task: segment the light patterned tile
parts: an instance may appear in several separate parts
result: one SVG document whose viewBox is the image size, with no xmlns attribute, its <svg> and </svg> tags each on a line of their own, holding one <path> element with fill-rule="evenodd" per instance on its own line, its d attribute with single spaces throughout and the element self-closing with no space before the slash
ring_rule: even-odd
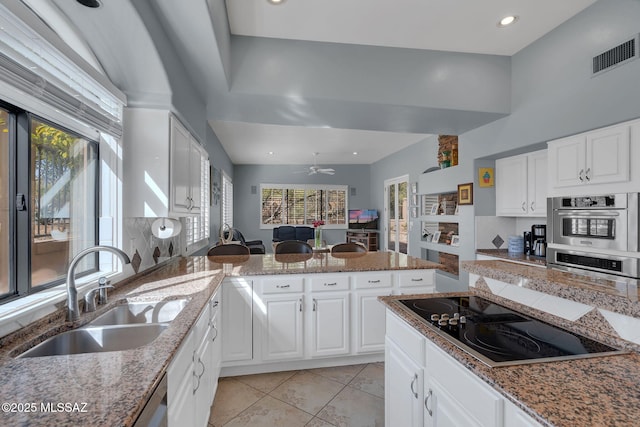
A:
<svg viewBox="0 0 640 427">
<path fill-rule="evenodd" d="M 357 365 L 352 365 L 332 367 L 311 369 L 307 371 L 341 383 L 343 384 L 347 384 L 367 365 L 363 364 L 359 364 Z"/>
<path fill-rule="evenodd" d="M 328 423 L 328 422 L 316 417 L 315 417 L 305 426 L 308 427 L 336 427 L 332 424 Z"/>
<path fill-rule="evenodd" d="M 313 417 L 312 415 L 267 395 L 227 423 L 224 427 L 304 427 Z"/>
<path fill-rule="evenodd" d="M 270 393 L 270 395 L 294 406 L 311 414 L 315 414 L 327 404 L 344 386 L 343 384 L 321 376 L 305 371 L 301 371 L 283 383 Z"/>
<path fill-rule="evenodd" d="M 384 398 L 384 367 L 377 364 L 369 364 L 347 385 L 382 398 Z"/>
<path fill-rule="evenodd" d="M 317 417 L 337 426 L 342 427 L 350 427 L 354 426 L 363 427 L 384 427 L 384 399 L 372 395 L 350 387 L 345 387 L 338 395 L 317 414 Z"/>
<path fill-rule="evenodd" d="M 210 415 L 209 424 L 218 427 L 222 426 L 263 397 L 265 394 L 247 385 L 230 378 L 224 378 L 219 381 L 218 387 Z"/>
<path fill-rule="evenodd" d="M 277 372 L 261 374 L 240 376 L 234 377 L 234 379 L 266 393 L 273 391 L 278 386 L 296 374 L 296 371 L 286 371 L 284 372 Z"/>
</svg>

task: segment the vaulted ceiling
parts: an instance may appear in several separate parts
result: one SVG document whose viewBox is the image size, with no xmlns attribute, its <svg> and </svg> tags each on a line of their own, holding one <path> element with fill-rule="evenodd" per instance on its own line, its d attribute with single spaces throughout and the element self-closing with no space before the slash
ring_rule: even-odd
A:
<svg viewBox="0 0 640 427">
<path fill-rule="evenodd" d="M 135 0 L 103 1 L 99 9 L 89 9 L 72 0 L 53 0 L 54 7 L 41 17 L 55 29 L 65 27 L 87 44 L 110 79 L 127 94 L 130 105 L 175 107 L 200 136 L 206 135 L 200 122 L 207 120 L 235 164 L 309 163 L 312 151 L 323 153 L 323 163 L 370 163 L 435 133 L 459 134 L 510 114 L 510 57 L 588 6 L 596 0 L 455 0 L 444 2 L 440 0 L 287 0 L 276 6 L 265 0 Z M 497 21 L 508 14 L 518 15 L 518 21 L 510 27 L 498 28 Z M 36 11 L 44 9 L 45 0 L 22 0 Z"/>
</svg>

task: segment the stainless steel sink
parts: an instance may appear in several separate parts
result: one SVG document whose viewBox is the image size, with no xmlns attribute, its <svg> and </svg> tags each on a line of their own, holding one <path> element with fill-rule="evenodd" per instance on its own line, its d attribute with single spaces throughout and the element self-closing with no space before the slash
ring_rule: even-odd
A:
<svg viewBox="0 0 640 427">
<path fill-rule="evenodd" d="M 90 326 L 109 325 L 151 324 L 152 323 L 164 323 L 172 321 L 188 303 L 187 299 L 150 302 L 130 302 L 130 303 L 116 306 L 89 323 Z"/>
<path fill-rule="evenodd" d="M 127 350 L 136 348 L 150 343 L 158 337 L 168 326 L 167 324 L 146 324 L 142 325 L 87 327 L 65 332 L 50 338 L 29 350 L 19 356 L 21 358 L 76 354 Z"/>
</svg>

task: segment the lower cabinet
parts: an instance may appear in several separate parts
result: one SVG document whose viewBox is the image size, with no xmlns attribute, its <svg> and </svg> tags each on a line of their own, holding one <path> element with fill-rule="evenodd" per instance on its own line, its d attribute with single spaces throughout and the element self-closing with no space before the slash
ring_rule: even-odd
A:
<svg viewBox="0 0 640 427">
<path fill-rule="evenodd" d="M 174 357 L 167 370 L 168 380 L 168 426 L 207 426 L 211 407 L 217 387 L 217 383 L 220 371 L 220 340 L 218 334 L 218 318 L 217 314 L 219 303 L 218 292 L 210 300 Z"/>
<path fill-rule="evenodd" d="M 345 292 L 339 293 L 320 293 L 312 295 L 311 308 L 311 320 L 310 324 L 311 330 L 311 344 L 310 353 L 311 357 L 347 355 L 350 351 L 350 317 L 349 294 Z"/>
<path fill-rule="evenodd" d="M 418 333 L 415 329 L 391 312 L 387 311 L 386 321 L 387 331 L 385 346 L 385 409 L 386 425 L 393 426 L 460 427 L 540 427 L 539 423 L 476 376 L 464 366 L 441 349 Z"/>
<path fill-rule="evenodd" d="M 302 358 L 304 354 L 303 339 L 303 294 L 294 294 L 272 295 L 263 297 L 264 314 L 261 320 L 261 344 L 263 360 L 281 360 Z"/>
<path fill-rule="evenodd" d="M 239 361 L 250 361 L 253 357 L 253 281 L 243 278 L 224 278 L 222 285 L 222 299 L 221 303 L 222 327 L 222 361 L 226 362 Z"/>
</svg>

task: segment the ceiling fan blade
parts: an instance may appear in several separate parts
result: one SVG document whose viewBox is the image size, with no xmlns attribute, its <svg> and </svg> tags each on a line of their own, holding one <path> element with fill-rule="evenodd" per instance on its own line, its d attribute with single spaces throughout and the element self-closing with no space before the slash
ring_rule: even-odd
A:
<svg viewBox="0 0 640 427">
<path fill-rule="evenodd" d="M 334 175 L 335 173 L 336 172 L 332 169 L 322 169 L 318 171 L 320 173 L 330 175 Z"/>
</svg>

